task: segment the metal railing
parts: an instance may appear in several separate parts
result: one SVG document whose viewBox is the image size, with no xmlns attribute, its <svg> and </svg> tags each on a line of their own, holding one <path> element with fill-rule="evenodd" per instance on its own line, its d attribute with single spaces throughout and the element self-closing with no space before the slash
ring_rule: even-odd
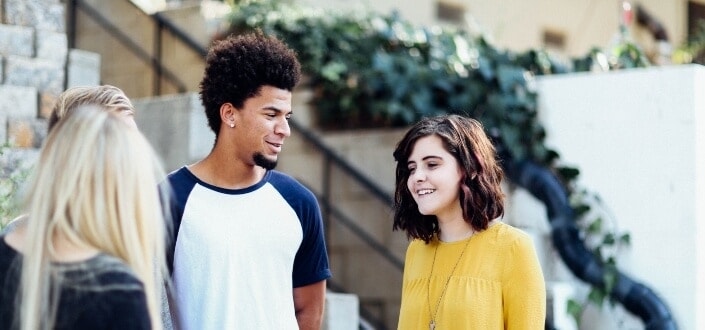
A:
<svg viewBox="0 0 705 330">
<path fill-rule="evenodd" d="M 203 57 L 205 56 L 207 50 L 167 19 L 159 14 L 148 15 L 130 1 L 126 1 L 135 7 L 135 12 L 151 17 L 155 25 L 153 51 L 148 51 L 119 27 L 113 23 L 104 15 L 92 5 L 84 0 L 67 0 L 67 36 L 69 48 L 74 48 L 76 41 L 76 31 L 77 15 L 79 11 L 85 14 L 122 45 L 142 61 L 150 66 L 154 72 L 152 95 L 156 96 L 162 93 L 162 79 L 165 79 L 174 85 L 179 93 L 185 93 L 188 89 L 186 84 L 171 70 L 162 63 L 162 36 L 164 31 L 171 33 L 175 38 Z"/>
</svg>

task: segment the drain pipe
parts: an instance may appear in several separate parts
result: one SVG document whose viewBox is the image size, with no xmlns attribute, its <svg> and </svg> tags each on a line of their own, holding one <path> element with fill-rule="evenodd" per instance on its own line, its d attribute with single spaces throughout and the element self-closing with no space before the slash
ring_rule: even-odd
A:
<svg viewBox="0 0 705 330">
<path fill-rule="evenodd" d="M 603 287 L 605 270 L 602 265 L 585 246 L 579 236 L 579 230 L 574 220 L 574 214 L 568 200 L 568 195 L 559 179 L 548 169 L 530 161 L 514 162 L 505 158 L 504 163 L 506 174 L 514 183 L 526 189 L 535 197 L 545 204 L 550 224 L 553 244 L 558 251 L 562 259 L 572 273 L 582 280 L 594 286 Z M 628 311 L 642 319 L 646 330 L 678 330 L 677 326 L 667 306 L 651 289 L 633 280 L 617 270 L 617 280 L 609 295 L 623 305 Z"/>
</svg>

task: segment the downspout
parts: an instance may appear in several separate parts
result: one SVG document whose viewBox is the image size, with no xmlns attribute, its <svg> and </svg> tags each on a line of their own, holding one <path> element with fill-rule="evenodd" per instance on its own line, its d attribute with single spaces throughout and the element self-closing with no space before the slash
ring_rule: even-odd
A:
<svg viewBox="0 0 705 330">
<path fill-rule="evenodd" d="M 575 216 L 568 200 L 568 195 L 559 179 L 548 169 L 530 161 L 513 162 L 505 159 L 504 164 L 507 177 L 518 185 L 526 189 L 535 197 L 545 204 L 550 225 L 553 244 L 564 262 L 574 275 L 593 286 L 603 287 L 605 271 L 602 265 L 585 246 L 579 236 L 579 230 L 574 220 Z M 650 289 L 646 286 L 633 280 L 617 270 L 617 280 L 609 295 L 620 303 L 631 313 L 639 317 L 647 330 L 674 330 L 678 328 L 666 304 Z"/>
</svg>

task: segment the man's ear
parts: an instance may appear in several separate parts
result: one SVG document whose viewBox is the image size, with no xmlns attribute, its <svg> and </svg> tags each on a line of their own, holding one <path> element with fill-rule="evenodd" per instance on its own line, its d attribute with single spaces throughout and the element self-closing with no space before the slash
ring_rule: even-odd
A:
<svg viewBox="0 0 705 330">
<path fill-rule="evenodd" d="M 220 115 L 222 124 L 223 124 L 231 128 L 235 127 L 235 111 L 237 111 L 234 106 L 230 103 L 223 103 L 220 108 Z"/>
</svg>

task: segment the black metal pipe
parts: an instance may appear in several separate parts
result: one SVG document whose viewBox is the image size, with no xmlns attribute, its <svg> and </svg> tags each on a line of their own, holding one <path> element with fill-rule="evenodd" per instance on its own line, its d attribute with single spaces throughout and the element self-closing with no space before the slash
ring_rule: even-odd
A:
<svg viewBox="0 0 705 330">
<path fill-rule="evenodd" d="M 568 268 L 580 279 L 594 286 L 604 287 L 604 276 L 606 271 L 603 266 L 584 245 L 579 236 L 579 230 L 574 220 L 574 213 L 568 202 L 568 195 L 559 179 L 548 169 L 530 161 L 513 162 L 505 160 L 505 171 L 508 177 L 516 184 L 526 189 L 534 196 L 545 204 L 551 228 L 553 244 Z M 667 306 L 656 293 L 644 285 L 637 282 L 617 270 L 617 280 L 609 295 L 620 303 L 631 313 L 641 318 L 647 330 L 674 330 L 678 328 Z"/>
</svg>

